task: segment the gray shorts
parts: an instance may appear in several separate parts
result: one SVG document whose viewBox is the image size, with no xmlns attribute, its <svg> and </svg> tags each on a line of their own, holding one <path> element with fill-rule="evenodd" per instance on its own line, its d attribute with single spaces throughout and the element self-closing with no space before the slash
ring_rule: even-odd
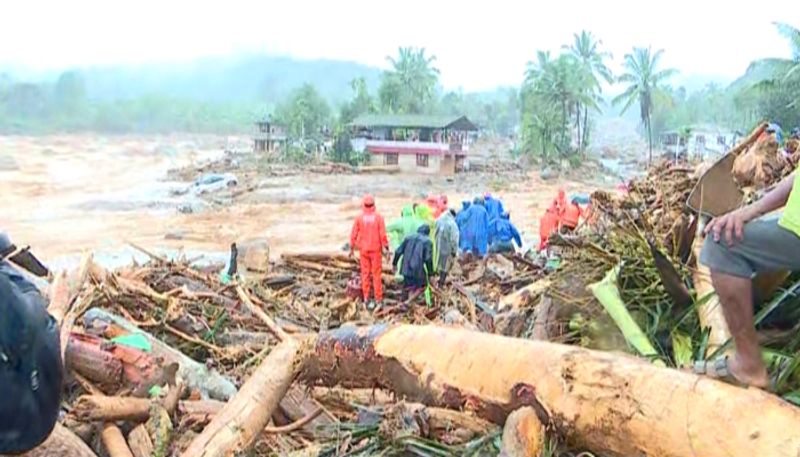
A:
<svg viewBox="0 0 800 457">
<path fill-rule="evenodd" d="M 800 270 L 800 237 L 777 224 L 781 214 L 775 214 L 751 221 L 744 226 L 744 240 L 734 242 L 733 246 L 728 246 L 723 236 L 718 243 L 710 237 L 706 237 L 700 256 L 700 262 L 711 270 L 729 275 L 746 278 L 752 278 L 758 273 L 765 273 L 789 270 L 794 271 Z"/>
</svg>

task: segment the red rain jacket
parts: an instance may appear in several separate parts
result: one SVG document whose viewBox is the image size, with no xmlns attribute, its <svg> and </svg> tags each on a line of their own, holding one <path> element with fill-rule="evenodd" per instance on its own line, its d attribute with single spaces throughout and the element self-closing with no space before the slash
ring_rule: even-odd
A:
<svg viewBox="0 0 800 457">
<path fill-rule="evenodd" d="M 362 252 L 378 252 L 389 246 L 383 217 L 376 212 L 374 207 L 367 207 L 365 206 L 361 215 L 357 216 L 352 226 L 350 241 L 351 249 L 356 249 Z"/>
</svg>

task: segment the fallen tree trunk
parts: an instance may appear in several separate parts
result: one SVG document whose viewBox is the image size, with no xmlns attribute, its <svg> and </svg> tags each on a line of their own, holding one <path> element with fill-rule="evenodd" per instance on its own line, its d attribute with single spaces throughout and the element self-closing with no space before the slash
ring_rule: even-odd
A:
<svg viewBox="0 0 800 457">
<path fill-rule="evenodd" d="M 151 344 L 154 356 L 163 358 L 166 364 L 179 363 L 178 375 L 187 381 L 187 387 L 199 390 L 202 394 L 218 400 L 227 400 L 236 394 L 236 387 L 232 382 L 217 372 L 209 369 L 205 364 L 201 364 L 149 334 L 143 331 L 127 320 L 99 308 L 92 308 L 84 316 L 84 326 L 90 329 L 95 320 L 117 325 L 129 332 L 143 335 Z"/>
<path fill-rule="evenodd" d="M 697 310 L 701 329 L 709 329 L 706 355 L 712 355 L 732 337 L 727 325 L 719 299 L 712 284 L 710 276 L 710 270 L 699 262 L 700 253 L 704 239 L 699 232 L 695 239 L 694 252 L 697 263 L 693 276 L 697 304 Z M 702 230 L 703 224 L 699 224 L 698 231 Z"/>
<path fill-rule="evenodd" d="M 237 455 L 250 448 L 266 426 L 273 412 L 289 388 L 297 372 L 304 352 L 303 345 L 294 340 L 289 339 L 273 349 L 259 367 L 237 393 L 214 418 L 201 434 L 196 437 L 182 455 L 184 457 L 223 457 L 231 455 Z"/>
<path fill-rule="evenodd" d="M 383 387 L 409 399 L 429 405 L 472 410 L 481 417 L 501 425 L 510 412 L 524 406 L 533 406 L 543 423 L 549 424 L 570 443 L 577 447 L 618 456 L 643 455 L 654 457 L 701 456 L 705 457 L 796 456 L 800 450 L 800 410 L 765 392 L 755 389 L 745 389 L 680 371 L 659 367 L 641 360 L 576 347 L 433 326 L 383 325 L 363 328 L 345 327 L 319 335 L 314 352 L 305 365 L 300 378 L 312 383 L 353 387 Z M 490 373 L 475 367 L 492 367 Z M 725 430 L 725 438 L 720 440 L 720 430 Z M 752 414 L 755 406 L 760 414 Z"/>
<path fill-rule="evenodd" d="M 110 457 L 134 457 L 120 429 L 116 425 L 110 424 L 106 424 L 103 428 L 101 435 L 103 444 L 109 456 Z"/>
<path fill-rule="evenodd" d="M 74 457 L 97 457 L 95 453 L 75 434 L 61 424 L 56 424 L 51 434 L 44 443 L 32 450 L 18 456 L 19 457 L 51 457 L 55 456 Z"/>
</svg>

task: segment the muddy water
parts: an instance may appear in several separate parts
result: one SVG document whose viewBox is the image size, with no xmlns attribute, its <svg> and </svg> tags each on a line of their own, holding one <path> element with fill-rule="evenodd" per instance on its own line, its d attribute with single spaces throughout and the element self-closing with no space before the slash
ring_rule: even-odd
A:
<svg viewBox="0 0 800 457">
<path fill-rule="evenodd" d="M 460 176 L 453 180 L 413 175 L 307 175 L 279 178 L 264 178 L 259 190 L 241 198 L 234 205 L 216 205 L 206 211 L 194 214 L 181 214 L 175 209 L 181 198 L 170 195 L 170 190 L 186 184 L 165 181 L 167 169 L 218 155 L 230 139 L 209 137 L 110 137 L 74 135 L 31 138 L 23 137 L 0 137 L 0 156 L 11 157 L 18 165 L 0 170 L 0 230 L 6 230 L 19 244 L 29 244 L 46 260 L 57 265 L 67 265 L 86 249 L 101 253 L 111 263 L 124 263 L 131 253 L 125 249 L 125 241 L 130 240 L 153 249 L 182 249 L 192 252 L 223 252 L 232 241 L 255 237 L 267 237 L 274 253 L 304 250 L 336 250 L 347 242 L 352 220 L 359 210 L 361 194 L 368 192 L 376 196 L 378 209 L 388 221 L 400 215 L 401 207 L 430 193 L 447 193 L 452 206 L 460 206 L 460 201 L 493 187 L 494 194 L 502 197 L 524 238 L 532 239 L 537 235 L 539 217 L 562 185 L 568 192 L 583 191 L 596 186 L 574 182 L 543 182 L 533 173 L 523 179 L 493 178 L 488 184 L 474 176 Z M 181 240 L 167 240 L 165 234 L 177 231 L 183 233 Z"/>
</svg>

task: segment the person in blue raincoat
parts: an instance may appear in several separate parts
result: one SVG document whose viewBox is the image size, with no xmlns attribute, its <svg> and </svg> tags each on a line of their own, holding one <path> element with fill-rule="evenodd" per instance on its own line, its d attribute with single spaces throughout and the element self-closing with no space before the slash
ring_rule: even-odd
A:
<svg viewBox="0 0 800 457">
<path fill-rule="evenodd" d="M 501 200 L 494 198 L 491 194 L 487 192 L 484 196 L 484 205 L 489 217 L 489 221 L 491 222 L 496 219 L 497 219 L 505 212 L 503 204 Z"/>
<path fill-rule="evenodd" d="M 514 247 L 512 242 L 516 242 L 517 246 L 521 248 L 522 244 L 521 237 L 517 229 L 510 220 L 510 214 L 506 212 L 492 222 L 492 230 L 493 236 L 490 248 L 490 253 L 514 252 Z"/>
<path fill-rule="evenodd" d="M 467 209 L 465 219 L 464 228 L 463 232 L 466 239 L 465 248 L 465 252 L 483 258 L 487 254 L 488 243 L 489 216 L 487 212 L 482 198 L 477 197 L 471 206 Z"/>
<path fill-rule="evenodd" d="M 464 234 L 464 230 L 466 219 L 468 215 L 467 211 L 472 203 L 468 200 L 464 200 L 462 203 L 462 208 L 459 212 L 456 217 L 456 223 L 458 227 L 459 231 L 459 252 L 466 252 L 466 240 Z"/>
</svg>

